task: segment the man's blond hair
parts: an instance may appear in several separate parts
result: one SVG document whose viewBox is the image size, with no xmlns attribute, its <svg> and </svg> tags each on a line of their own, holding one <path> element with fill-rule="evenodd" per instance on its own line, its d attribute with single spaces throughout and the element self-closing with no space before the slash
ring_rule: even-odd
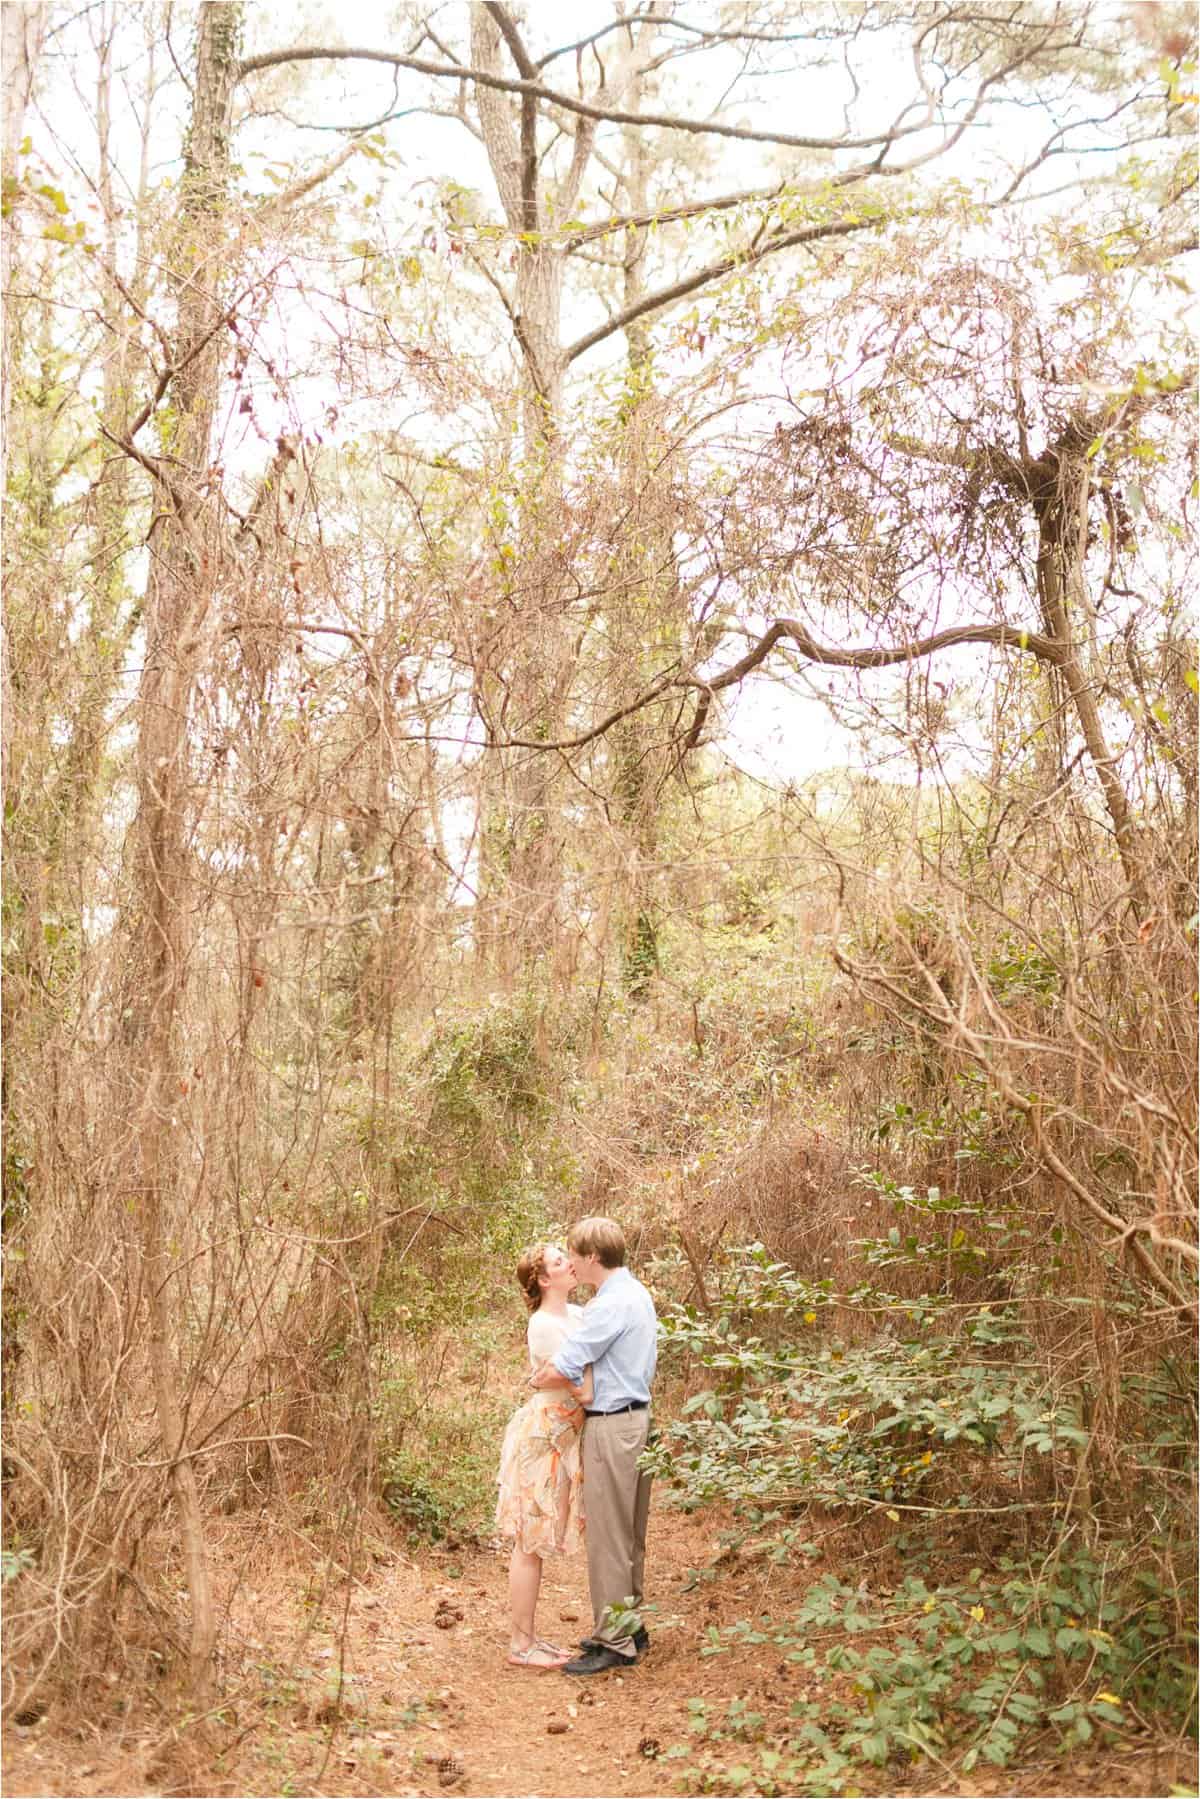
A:
<svg viewBox="0 0 1200 1799">
<path fill-rule="evenodd" d="M 625 1238 L 620 1226 L 612 1219 L 601 1216 L 586 1217 L 574 1224 L 569 1232 L 568 1245 L 572 1254 L 596 1258 L 605 1269 L 613 1269 L 624 1265 L 626 1252 Z"/>
</svg>

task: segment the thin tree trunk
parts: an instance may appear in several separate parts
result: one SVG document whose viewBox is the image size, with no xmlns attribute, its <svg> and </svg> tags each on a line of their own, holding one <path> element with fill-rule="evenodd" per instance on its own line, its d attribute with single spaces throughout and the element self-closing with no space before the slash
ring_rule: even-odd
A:
<svg viewBox="0 0 1200 1799">
<path fill-rule="evenodd" d="M 0 6 L 0 93 L 3 105 L 3 143 L 0 167 L 6 192 L 16 182 L 25 115 L 31 96 L 35 73 L 46 30 L 48 7 L 43 4 L 9 4 Z M 0 613 L 0 791 L 6 785 L 13 709 L 7 623 Z M 7 463 L 11 386 L 11 310 L 0 347 L 0 497 L 7 491 Z M 9 307 L 14 248 L 14 233 L 11 215 L 0 229 L 0 282 L 4 306 Z"/>
<path fill-rule="evenodd" d="M 1091 760 L 1099 780 L 1129 890 L 1138 911 L 1147 911 L 1148 903 L 1138 836 L 1127 796 L 1116 769 L 1116 761 L 1108 745 L 1094 690 L 1078 651 L 1081 623 L 1076 621 L 1084 589 L 1083 562 L 1088 486 L 1087 466 L 1065 446 L 1060 450 L 1053 489 L 1035 486 L 1032 497 L 1040 531 L 1037 567 L 1038 590 L 1048 634 L 1066 647 L 1059 665 Z"/>
<path fill-rule="evenodd" d="M 133 464 L 127 457 L 109 455 L 93 484 L 95 521 L 88 606 L 76 651 L 83 676 L 64 770 L 59 814 L 76 843 L 85 844 L 92 838 L 109 710 L 139 618 L 127 578 L 128 552 L 133 546 L 130 516 Z M 112 66 L 119 19 L 117 0 L 106 0 L 99 10 L 96 115 L 98 146 L 97 190 L 103 223 L 102 267 L 112 347 L 104 359 L 100 418 L 107 433 L 118 438 L 125 433 L 130 407 L 132 321 L 119 281 L 117 206 L 112 185 Z M 155 42 L 148 28 L 146 77 L 139 180 L 134 215 L 136 219 L 129 290 L 137 306 L 146 303 L 148 264 L 144 255 L 150 140 L 153 118 Z"/>
<path fill-rule="evenodd" d="M 197 1695 L 209 1685 L 216 1626 L 199 1489 L 188 1447 L 180 1386 L 177 1322 L 171 1310 L 178 1265 L 167 1213 L 178 1172 L 173 1121 L 178 1024 L 187 971 L 190 884 L 189 815 L 189 725 L 197 684 L 206 661 L 215 622 L 213 600 L 221 546 L 210 503 L 206 513 L 201 484 L 207 468 L 222 354 L 218 286 L 224 276 L 221 217 L 229 170 L 229 129 L 240 7 L 217 0 L 201 5 L 193 107 L 172 272 L 178 289 L 178 324 L 171 347 L 176 428 L 169 467 L 156 498 L 145 615 L 146 647 L 139 702 L 133 916 L 126 921 L 130 944 L 127 1030 L 133 1091 L 139 1101 L 133 1125 L 144 1279 L 150 1318 L 148 1343 L 163 1456 L 167 1459 L 191 1607 L 190 1673 Z"/>
<path fill-rule="evenodd" d="M 6 188 L 18 178 L 19 149 L 23 134 L 25 116 L 31 97 L 36 68 L 46 31 L 48 7 L 42 3 L 0 5 L 0 76 L 4 117 L 2 171 Z M 3 333 L 2 388 L 0 395 L 0 488 L 6 479 L 8 426 L 10 399 L 10 362 L 9 333 Z M 0 235 L 0 272 L 6 304 L 10 290 L 14 248 L 14 232 L 8 221 Z"/>
<path fill-rule="evenodd" d="M 661 654 L 664 631 L 673 631 L 674 569 L 670 497 L 651 473 L 656 453 L 660 400 L 654 387 L 649 319 L 642 317 L 626 327 L 628 351 L 629 418 L 623 440 L 627 540 L 619 555 L 618 611 L 609 634 L 613 649 L 613 703 L 648 675 L 648 657 Z M 620 821 L 627 835 L 626 885 L 618 911 L 623 986 L 634 999 L 643 996 L 660 964 L 659 932 L 655 916 L 654 867 L 659 851 L 661 794 L 665 765 L 660 726 L 651 713 L 637 712 L 613 731 L 614 783 Z M 624 131 L 626 205 L 631 217 L 649 215 L 652 151 L 644 133 L 628 125 Z M 631 312 L 645 295 L 646 231 L 636 225 L 626 229 L 622 305 Z M 641 76 L 634 79 L 628 103 L 634 111 L 641 107 Z"/>
<path fill-rule="evenodd" d="M 592 153 L 595 124 L 580 120 L 569 170 L 555 191 L 552 215 L 539 168 L 539 102 L 529 94 L 517 101 L 480 83 L 475 95 L 484 143 L 507 223 L 516 236 L 517 269 L 512 314 L 524 372 L 521 395 L 526 479 L 517 531 L 513 622 L 508 629 L 505 681 L 508 716 L 521 735 L 534 739 L 560 736 L 574 671 L 574 654 L 564 601 L 560 551 L 564 520 L 561 432 L 566 353 L 561 332 L 563 249 L 551 239 L 554 222 L 571 215 Z M 490 945 L 496 966 L 509 978 L 519 978 L 559 942 L 564 838 L 561 764 L 555 756 L 527 750 L 500 752 L 500 775 L 482 782 L 487 795 L 480 812 L 480 944 Z M 471 8 L 472 65 L 500 74 L 505 44 L 523 78 L 535 73 L 511 18 L 503 34 L 488 5 Z M 639 42 L 630 30 L 628 46 L 605 93 L 611 100 L 625 91 L 637 59 Z"/>
<path fill-rule="evenodd" d="M 561 251 L 542 239 L 542 184 L 536 156 L 537 103 L 527 99 L 516 111 L 507 95 L 481 86 L 476 94 L 485 147 L 506 219 L 517 237 L 514 325 L 523 364 L 521 400 L 526 481 L 517 522 L 513 616 L 506 628 L 505 664 L 509 716 L 519 721 L 522 735 L 555 737 L 570 669 L 565 636 L 558 610 L 549 551 L 558 525 L 561 481 L 558 441 L 565 367 L 561 339 Z M 554 941 L 559 878 L 558 768 L 554 758 L 527 751 L 494 752 L 502 765 L 483 779 L 487 796 L 481 816 L 481 938 L 496 973 L 516 980 Z M 471 9 L 472 56 L 478 67 L 501 70 L 501 34 L 486 7 Z"/>
</svg>

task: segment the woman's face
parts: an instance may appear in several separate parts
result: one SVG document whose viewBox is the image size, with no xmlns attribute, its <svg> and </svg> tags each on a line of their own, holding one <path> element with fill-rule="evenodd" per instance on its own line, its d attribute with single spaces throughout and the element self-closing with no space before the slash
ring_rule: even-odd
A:
<svg viewBox="0 0 1200 1799">
<path fill-rule="evenodd" d="M 575 1266 L 566 1251 L 556 1245 L 548 1247 L 543 1260 L 544 1271 L 539 1283 L 544 1293 L 565 1294 L 576 1285 Z"/>
</svg>

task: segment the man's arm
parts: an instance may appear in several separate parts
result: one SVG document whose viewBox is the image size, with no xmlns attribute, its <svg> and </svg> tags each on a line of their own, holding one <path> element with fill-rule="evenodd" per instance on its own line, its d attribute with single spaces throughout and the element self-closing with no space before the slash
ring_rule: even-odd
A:
<svg viewBox="0 0 1200 1799">
<path fill-rule="evenodd" d="M 560 1387 L 571 1392 L 585 1407 L 591 1404 L 594 1397 L 594 1384 L 591 1364 L 586 1365 L 581 1381 L 573 1382 L 555 1368 L 552 1362 L 548 1360 L 540 1364 L 529 1377 L 529 1384 L 537 1390 L 552 1390 Z"/>
<path fill-rule="evenodd" d="M 555 1374 L 565 1377 L 568 1384 L 578 1386 L 588 1365 L 593 1363 L 608 1349 L 619 1334 L 625 1322 L 623 1313 L 616 1304 L 604 1305 L 602 1293 L 588 1305 L 578 1326 L 564 1341 L 545 1368 L 546 1378 L 535 1375 L 532 1384 L 539 1388 L 555 1385 Z"/>
<path fill-rule="evenodd" d="M 537 1365 L 529 1377 L 528 1384 L 537 1390 L 543 1390 L 561 1387 L 565 1389 L 570 1387 L 571 1383 L 566 1376 L 558 1371 L 551 1360 L 547 1359 Z"/>
</svg>

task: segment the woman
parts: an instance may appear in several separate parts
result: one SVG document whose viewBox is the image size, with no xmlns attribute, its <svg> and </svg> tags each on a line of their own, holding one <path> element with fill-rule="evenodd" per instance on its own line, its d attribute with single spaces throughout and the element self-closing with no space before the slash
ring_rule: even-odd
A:
<svg viewBox="0 0 1200 1799">
<path fill-rule="evenodd" d="M 592 1371 L 587 1367 L 579 1387 L 562 1386 L 534 1394 L 511 1418 L 503 1442 L 498 1479 L 497 1529 L 513 1540 L 509 1580 L 512 1621 L 508 1664 L 540 1671 L 559 1667 L 572 1653 L 536 1636 L 535 1616 L 545 1556 L 572 1552 L 581 1543 L 583 1526 L 580 1438 L 584 1408 L 592 1398 Z M 527 1339 L 531 1367 L 536 1368 L 553 1355 L 583 1313 L 579 1306 L 568 1304 L 567 1295 L 575 1284 L 574 1264 L 560 1246 L 541 1243 L 523 1254 L 517 1266 L 517 1279 L 530 1311 Z"/>
</svg>

